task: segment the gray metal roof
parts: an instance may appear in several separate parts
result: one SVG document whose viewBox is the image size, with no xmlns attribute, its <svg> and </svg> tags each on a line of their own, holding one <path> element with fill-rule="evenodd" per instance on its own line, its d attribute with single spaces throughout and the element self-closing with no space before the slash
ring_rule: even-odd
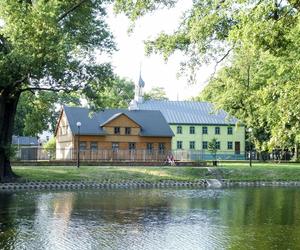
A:
<svg viewBox="0 0 300 250">
<path fill-rule="evenodd" d="M 235 124 L 239 121 L 235 118 L 230 116 L 223 110 L 215 111 L 212 103 L 206 102 L 182 101 L 168 101 L 150 100 L 138 104 L 139 109 L 146 110 L 160 110 L 169 124 L 203 124 L 210 125 L 208 124 L 229 125 Z"/>
<path fill-rule="evenodd" d="M 99 112 L 91 113 L 89 109 L 85 108 L 77 107 L 72 107 L 64 106 L 64 110 L 66 114 L 71 130 L 73 134 L 78 134 L 78 129 L 76 124 L 79 120 L 81 123 L 80 134 L 85 135 L 105 135 L 106 133 L 101 126 L 101 125 L 114 118 L 122 114 L 127 116 L 141 126 L 141 136 L 168 137 L 172 137 L 174 135 L 168 124 L 163 116 L 160 111 L 144 110 L 131 110 L 131 111 L 124 109 L 107 109 Z"/>
<path fill-rule="evenodd" d="M 38 141 L 37 137 L 23 136 L 13 136 L 12 139 L 12 144 L 17 145 L 35 145 L 35 146 L 39 144 Z"/>
</svg>

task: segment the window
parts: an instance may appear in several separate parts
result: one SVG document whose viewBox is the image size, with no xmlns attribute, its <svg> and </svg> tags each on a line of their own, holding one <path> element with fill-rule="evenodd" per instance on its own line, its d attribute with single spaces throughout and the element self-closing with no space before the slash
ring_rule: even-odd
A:
<svg viewBox="0 0 300 250">
<path fill-rule="evenodd" d="M 232 141 L 228 141 L 227 144 L 227 148 L 228 150 L 232 150 L 233 148 L 233 142 Z"/>
<path fill-rule="evenodd" d="M 231 134 L 229 135 L 233 134 L 233 128 L 231 127 L 227 127 L 227 134 Z"/>
<path fill-rule="evenodd" d="M 98 143 L 96 142 L 91 142 L 90 147 L 91 151 L 97 151 L 98 149 Z"/>
<path fill-rule="evenodd" d="M 136 144 L 131 142 L 127 145 L 129 145 L 129 150 L 132 151 L 136 149 Z"/>
<path fill-rule="evenodd" d="M 159 143 L 159 153 L 162 154 L 164 153 L 165 148 L 165 144 L 163 143 Z"/>
<path fill-rule="evenodd" d="M 203 141 L 202 144 L 202 149 L 208 149 L 208 142 L 207 141 Z"/>
<path fill-rule="evenodd" d="M 208 134 L 208 128 L 206 127 L 202 127 L 202 134 Z"/>
<path fill-rule="evenodd" d="M 190 128 L 190 134 L 195 134 L 195 128 L 196 127 L 192 126 Z"/>
<path fill-rule="evenodd" d="M 118 151 L 119 147 L 119 143 L 117 142 L 112 142 L 112 151 Z"/>
<path fill-rule="evenodd" d="M 87 146 L 87 143 L 85 141 L 81 141 L 80 144 L 80 151 L 82 151 L 86 150 Z"/>
<path fill-rule="evenodd" d="M 220 134 L 220 127 L 215 127 L 215 134 Z"/>
<path fill-rule="evenodd" d="M 177 134 L 182 134 L 182 126 L 177 126 Z"/>
<path fill-rule="evenodd" d="M 220 141 L 217 141 L 216 144 L 216 149 L 220 149 Z"/>
<path fill-rule="evenodd" d="M 114 134 L 120 134 L 120 127 L 114 127 Z"/>
<path fill-rule="evenodd" d="M 147 151 L 148 153 L 152 153 L 153 149 L 153 143 L 147 143 Z"/>
<path fill-rule="evenodd" d="M 177 149 L 182 149 L 182 141 L 177 141 Z"/>
<path fill-rule="evenodd" d="M 195 141 L 190 141 L 190 149 L 195 149 Z"/>
<path fill-rule="evenodd" d="M 131 133 L 131 128 L 129 127 L 125 127 L 125 133 L 126 135 L 130 135 Z"/>
</svg>

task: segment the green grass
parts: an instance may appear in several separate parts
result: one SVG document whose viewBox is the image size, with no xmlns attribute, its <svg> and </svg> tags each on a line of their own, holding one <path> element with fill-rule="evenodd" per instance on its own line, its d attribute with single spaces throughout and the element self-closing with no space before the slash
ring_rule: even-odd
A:
<svg viewBox="0 0 300 250">
<path fill-rule="evenodd" d="M 68 166 L 43 166 L 39 167 L 17 166 L 13 168 L 15 173 L 21 177 L 21 180 L 36 181 L 34 180 L 47 181 L 60 181 L 64 180 L 69 181 L 77 181 L 81 180 L 90 181 L 104 181 L 119 182 L 131 180 L 136 180 L 154 182 L 162 180 L 192 181 L 198 179 L 221 178 L 236 181 L 248 181 L 265 180 L 269 181 L 276 180 L 292 181 L 296 180 L 300 180 L 300 164 L 279 164 L 269 163 L 267 164 L 255 163 L 251 169 L 247 163 L 221 163 L 221 165 L 217 167 L 208 169 L 209 168 L 189 167 L 106 167 L 84 166 L 78 169 L 76 167 Z"/>
<path fill-rule="evenodd" d="M 173 167 L 105 167 L 83 166 L 78 169 L 75 167 L 53 167 L 55 166 L 47 167 L 22 167 L 18 166 L 13 168 L 14 172 L 24 180 L 39 180 L 43 181 L 50 180 L 66 180 L 70 181 L 73 180 L 100 181 L 98 182 L 105 181 L 118 182 L 132 180 L 142 180 L 151 182 L 155 182 L 161 180 L 180 180 L 185 181 L 199 179 L 203 178 L 208 172 L 207 168 L 198 169 L 189 167 L 185 168 Z"/>
<path fill-rule="evenodd" d="M 271 163 L 254 163 L 251 169 L 248 163 L 236 163 L 238 164 L 232 163 L 222 163 L 218 170 L 224 179 L 229 179 L 235 181 L 247 181 L 245 180 L 253 181 L 258 180 L 277 181 L 281 180 L 286 181 L 300 181 L 300 164 L 292 163 L 281 164 Z"/>
</svg>

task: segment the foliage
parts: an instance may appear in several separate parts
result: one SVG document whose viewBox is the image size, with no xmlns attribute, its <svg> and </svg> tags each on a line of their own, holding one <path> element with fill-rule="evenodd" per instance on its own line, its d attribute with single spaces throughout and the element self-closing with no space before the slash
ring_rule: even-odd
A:
<svg viewBox="0 0 300 250">
<path fill-rule="evenodd" d="M 84 1 L 80 4 L 76 1 L 63 1 L 48 2 L 40 1 L 2 1 L 0 4 L 0 18 L 4 23 L 0 31 L 1 42 L 0 65 L 1 72 L 0 79 L 1 87 L 12 87 L 16 90 L 23 91 L 27 89 L 42 89 L 47 88 L 55 90 L 61 89 L 70 90 L 82 88 L 83 90 L 89 84 L 99 85 L 100 89 L 109 80 L 112 74 L 110 65 L 104 64 L 96 64 L 94 60 L 94 55 L 96 48 L 102 52 L 109 52 L 115 47 L 105 21 L 105 1 Z M 18 84 L 13 84 L 18 80 Z"/>
<path fill-rule="evenodd" d="M 14 129 L 14 135 L 31 136 L 35 136 L 40 133 L 46 130 L 54 131 L 59 113 L 59 106 L 64 104 L 67 105 L 80 105 L 80 96 L 76 93 L 64 93 L 44 92 L 36 93 L 26 92 L 21 95 L 17 110 Z"/>
<path fill-rule="evenodd" d="M 56 145 L 56 141 L 55 137 L 52 137 L 50 140 L 43 145 L 43 149 L 48 153 L 49 157 L 51 160 L 55 159 Z"/>
<path fill-rule="evenodd" d="M 217 140 L 218 139 L 214 138 L 208 143 L 208 149 L 210 153 L 214 156 L 214 159 L 216 159 L 217 152 L 218 150 L 217 144 Z"/>
<path fill-rule="evenodd" d="M 247 126 L 252 128 L 256 147 L 260 150 L 270 149 L 278 147 L 285 148 L 291 148 L 299 142 L 300 121 L 299 117 L 300 107 L 298 100 L 300 95 L 299 81 L 300 77 L 300 67 L 299 63 L 300 55 L 300 21 L 299 17 L 300 5 L 299 1 L 291 0 L 286 1 L 274 0 L 232 0 L 226 1 L 194 0 L 191 9 L 183 13 L 182 21 L 174 32 L 169 34 L 163 32 L 156 39 L 145 42 L 148 53 L 160 53 L 166 58 L 176 51 L 182 51 L 189 59 L 183 63 L 185 69 L 191 69 L 192 81 L 199 66 L 206 63 L 214 63 L 216 71 L 208 85 L 199 98 L 200 100 L 213 101 L 217 107 L 226 110 L 229 114 L 237 117 Z M 128 1 L 117 0 L 117 11 L 123 11 L 134 20 L 148 12 L 163 6 L 169 7 L 175 1 L 147 1 L 147 5 L 142 5 L 138 0 L 135 5 L 130 5 L 133 9 L 128 9 Z"/>
<path fill-rule="evenodd" d="M 107 108 L 126 108 L 128 107 L 130 102 L 134 97 L 134 92 L 135 86 L 133 82 L 129 80 L 122 78 L 116 77 L 113 81 L 113 82 L 112 86 L 107 86 L 105 87 L 100 91 L 96 89 L 92 89 L 86 96 L 90 99 L 89 104 L 92 109 Z"/>
<path fill-rule="evenodd" d="M 44 149 L 48 151 L 52 150 L 56 148 L 56 141 L 55 137 L 53 137 L 49 139 L 50 140 L 46 142 L 43 146 Z"/>
<path fill-rule="evenodd" d="M 144 100 L 168 100 L 168 97 L 167 97 L 165 89 L 162 87 L 153 87 L 149 92 L 145 92 L 144 95 Z"/>
</svg>

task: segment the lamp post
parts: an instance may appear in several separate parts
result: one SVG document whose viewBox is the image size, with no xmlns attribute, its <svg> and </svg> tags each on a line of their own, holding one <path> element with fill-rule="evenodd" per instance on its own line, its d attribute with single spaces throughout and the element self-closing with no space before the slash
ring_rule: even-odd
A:
<svg viewBox="0 0 300 250">
<path fill-rule="evenodd" d="M 77 149 L 77 168 L 81 167 L 80 166 L 80 132 L 81 122 L 78 121 L 76 124 L 78 129 L 78 135 L 77 133 L 78 138 Z"/>
<path fill-rule="evenodd" d="M 250 149 L 249 158 L 249 166 L 252 167 L 252 139 L 251 141 L 252 135 L 252 128 L 248 128 L 247 131 L 249 134 L 249 151 Z"/>
</svg>

